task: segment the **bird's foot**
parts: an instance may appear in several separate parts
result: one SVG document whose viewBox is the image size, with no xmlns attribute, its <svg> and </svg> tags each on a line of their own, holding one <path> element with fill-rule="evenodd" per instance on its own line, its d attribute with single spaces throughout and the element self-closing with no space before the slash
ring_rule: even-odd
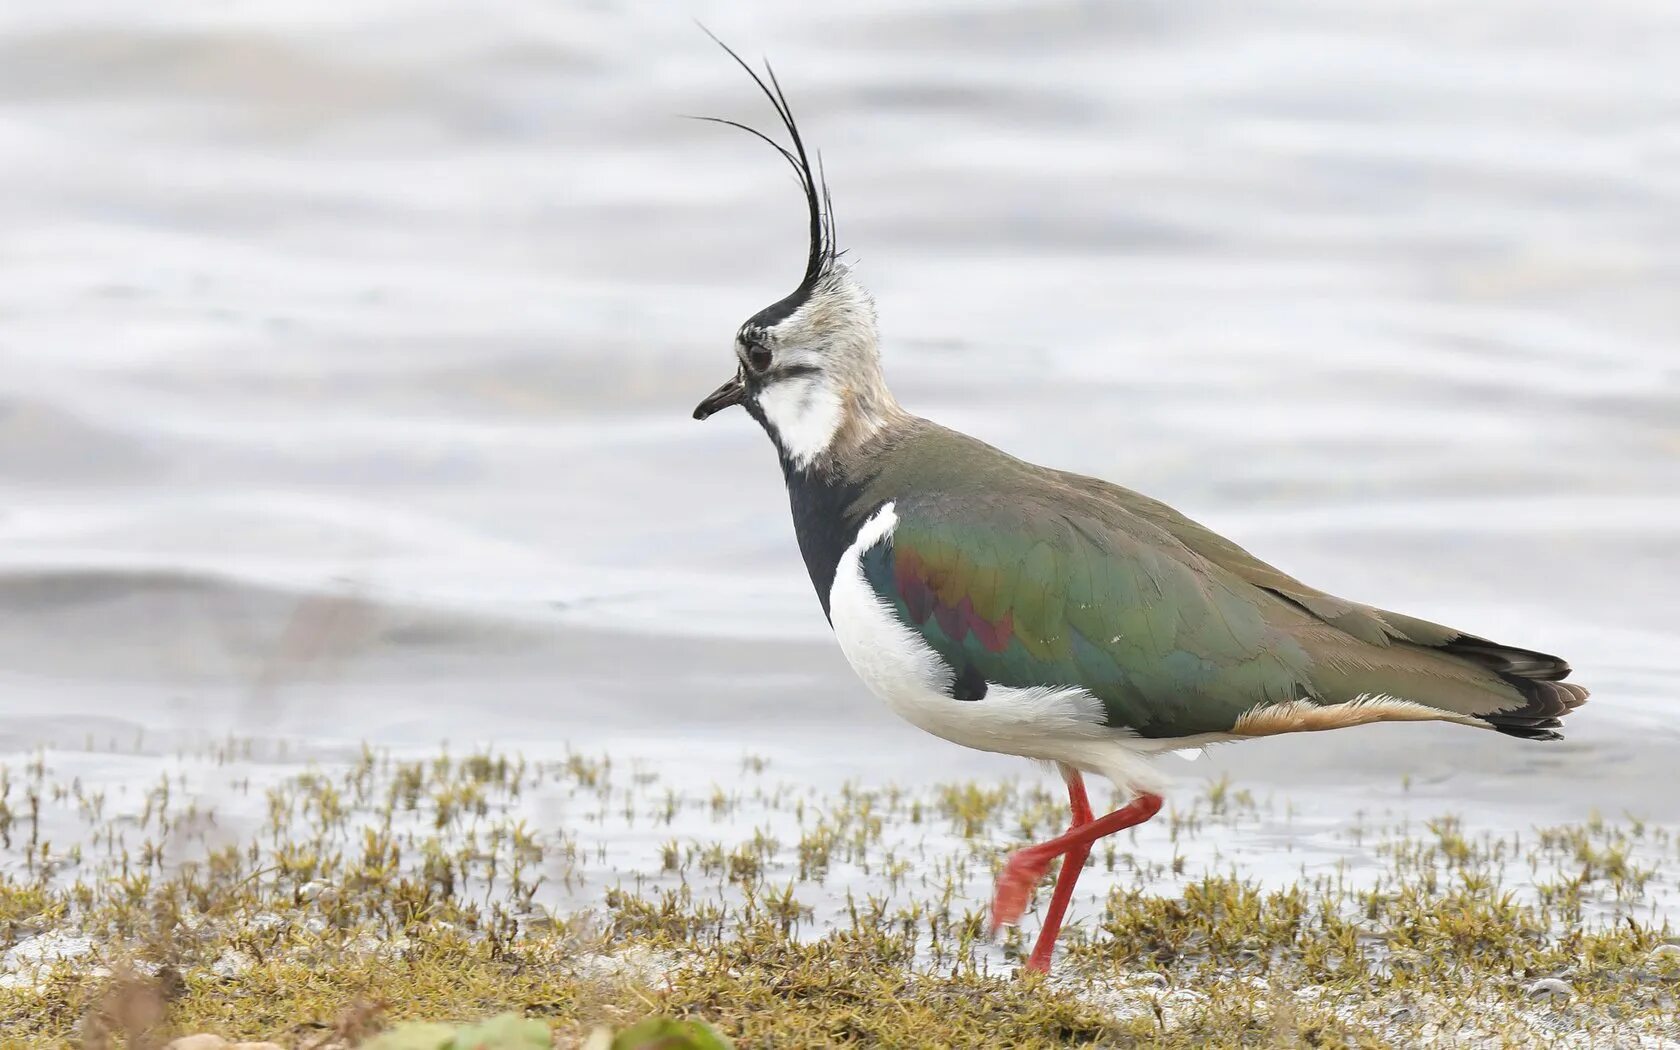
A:
<svg viewBox="0 0 1680 1050">
<path fill-rule="evenodd" d="M 995 936 L 1002 926 L 1017 924 L 1025 911 L 1034 889 L 1045 874 L 1054 855 L 1035 848 L 1028 848 L 1019 851 L 1009 857 L 996 883 L 992 912 L 991 934 Z"/>
</svg>

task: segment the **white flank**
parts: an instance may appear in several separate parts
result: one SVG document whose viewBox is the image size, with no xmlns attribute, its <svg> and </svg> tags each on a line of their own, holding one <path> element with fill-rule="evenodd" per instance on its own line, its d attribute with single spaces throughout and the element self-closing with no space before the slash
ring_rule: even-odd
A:
<svg viewBox="0 0 1680 1050">
<path fill-rule="evenodd" d="M 765 388 L 758 394 L 758 403 L 782 447 L 797 468 L 805 467 L 830 446 L 842 422 L 843 408 L 839 394 L 820 375 L 778 380 Z"/>
<path fill-rule="evenodd" d="M 957 700 L 948 695 L 953 672 L 922 637 L 899 620 L 890 605 L 876 595 L 862 575 L 861 554 L 890 537 L 898 521 L 890 501 L 868 520 L 840 559 L 830 595 L 830 620 L 843 653 L 862 682 L 899 715 L 930 734 L 975 749 L 1063 763 L 1107 777 L 1125 791 L 1160 791 L 1165 781 L 1147 759 L 1148 743 L 1104 724 L 1102 703 L 1086 690 L 1074 687 L 1015 688 L 990 684 L 983 700 Z"/>
</svg>

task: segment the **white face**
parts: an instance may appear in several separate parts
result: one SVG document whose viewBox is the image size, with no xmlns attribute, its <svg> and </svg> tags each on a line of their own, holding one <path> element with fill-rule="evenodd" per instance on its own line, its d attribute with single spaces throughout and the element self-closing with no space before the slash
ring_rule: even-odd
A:
<svg viewBox="0 0 1680 1050">
<path fill-rule="evenodd" d="M 858 411 L 863 394 L 881 387 L 872 302 L 843 268 L 812 288 L 804 302 L 782 316 L 761 314 L 745 324 L 737 337 L 736 350 L 746 379 L 747 397 L 791 463 L 802 470 L 829 449 L 845 423 L 848 412 Z"/>
<path fill-rule="evenodd" d="M 751 322 L 744 326 L 735 344 L 747 379 L 748 397 L 781 449 L 796 468 L 803 469 L 829 448 L 842 423 L 844 402 L 838 385 L 829 373 L 834 357 L 820 346 L 810 318 L 810 304 L 805 305 L 770 327 L 761 327 Z"/>
<path fill-rule="evenodd" d="M 843 400 L 825 378 L 818 374 L 773 380 L 758 391 L 755 400 L 776 441 L 795 467 L 803 469 L 830 447 L 843 419 Z"/>
<path fill-rule="evenodd" d="M 730 405 L 742 404 L 761 422 L 793 468 L 805 470 L 834 447 L 841 434 L 866 435 L 879 425 L 884 412 L 897 408 L 881 377 L 875 333 L 873 303 L 843 268 L 829 272 L 813 287 L 799 290 L 803 300 L 795 305 L 792 297 L 763 311 L 743 325 L 733 346 L 739 365 L 737 378 L 723 385 L 696 408 L 695 417 L 703 419 Z"/>
</svg>

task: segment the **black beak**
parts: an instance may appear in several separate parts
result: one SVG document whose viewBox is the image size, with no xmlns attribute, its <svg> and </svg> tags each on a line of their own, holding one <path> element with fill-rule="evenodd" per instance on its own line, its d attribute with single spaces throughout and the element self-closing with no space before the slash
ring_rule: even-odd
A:
<svg viewBox="0 0 1680 1050">
<path fill-rule="evenodd" d="M 728 407 L 741 404 L 746 393 L 741 377 L 739 372 L 709 395 L 697 406 L 693 413 L 693 419 L 703 420 Z"/>
</svg>

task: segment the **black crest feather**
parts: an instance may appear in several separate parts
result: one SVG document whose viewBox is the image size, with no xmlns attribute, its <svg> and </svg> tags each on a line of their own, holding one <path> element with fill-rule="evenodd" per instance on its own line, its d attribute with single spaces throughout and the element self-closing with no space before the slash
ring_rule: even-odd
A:
<svg viewBox="0 0 1680 1050">
<path fill-rule="evenodd" d="M 763 132 L 746 124 L 724 118 L 703 116 L 693 118 L 743 130 L 772 147 L 793 169 L 804 193 L 809 215 L 809 247 L 805 273 L 796 291 L 759 315 L 767 322 L 773 321 L 772 314 L 785 315 L 805 301 L 820 280 L 832 270 L 839 256 L 831 200 L 819 157 L 814 168 L 786 97 L 768 60 L 763 77 L 734 50 L 702 25 L 701 29 L 747 73 L 770 102 L 791 140 L 791 150 Z"/>
</svg>

